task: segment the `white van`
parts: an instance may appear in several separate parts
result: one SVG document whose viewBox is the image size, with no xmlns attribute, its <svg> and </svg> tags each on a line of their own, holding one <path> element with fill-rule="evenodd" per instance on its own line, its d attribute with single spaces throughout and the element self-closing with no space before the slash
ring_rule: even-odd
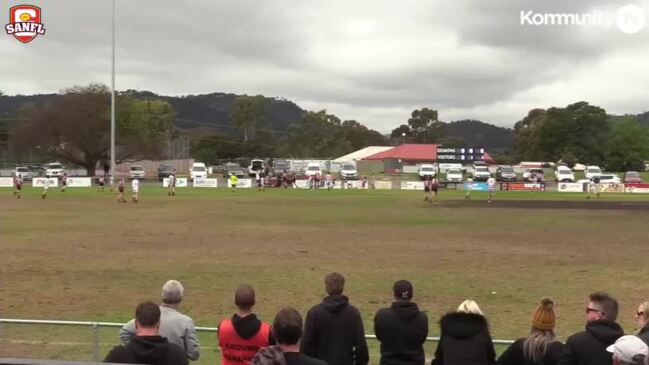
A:
<svg viewBox="0 0 649 365">
<path fill-rule="evenodd" d="M 436 166 L 432 164 L 421 164 L 419 170 L 419 175 L 422 180 L 426 179 L 428 177 L 435 177 L 437 172 Z"/>
<path fill-rule="evenodd" d="M 308 163 L 307 167 L 305 171 L 305 175 L 308 177 L 316 175 L 321 176 L 322 174 L 322 170 L 320 164 L 321 163 Z"/>
<path fill-rule="evenodd" d="M 208 175 L 207 170 L 205 163 L 199 162 L 194 162 L 190 171 L 190 178 L 193 180 L 197 178 L 207 178 Z"/>
</svg>

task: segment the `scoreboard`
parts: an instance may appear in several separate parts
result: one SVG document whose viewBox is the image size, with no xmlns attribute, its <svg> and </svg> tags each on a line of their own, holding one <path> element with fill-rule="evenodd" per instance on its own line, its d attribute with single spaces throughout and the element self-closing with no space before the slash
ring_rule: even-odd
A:
<svg viewBox="0 0 649 365">
<path fill-rule="evenodd" d="M 438 146 L 436 150 L 438 162 L 466 162 L 483 161 L 484 159 L 485 149 L 478 147 L 450 148 L 445 148 L 442 146 Z"/>
</svg>

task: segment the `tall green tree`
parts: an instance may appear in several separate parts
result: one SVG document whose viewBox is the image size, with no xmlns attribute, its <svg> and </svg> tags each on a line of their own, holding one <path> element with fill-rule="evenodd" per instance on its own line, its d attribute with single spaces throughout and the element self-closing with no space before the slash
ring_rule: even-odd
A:
<svg viewBox="0 0 649 365">
<path fill-rule="evenodd" d="M 391 136 L 394 139 L 402 138 L 403 132 L 410 139 L 420 143 L 433 143 L 443 137 L 443 123 L 438 120 L 438 112 L 435 110 L 427 108 L 423 108 L 414 110 L 411 115 L 406 124 L 401 125 L 392 131 Z"/>
<path fill-rule="evenodd" d="M 516 135 L 516 142 L 515 149 L 520 159 L 527 159 L 547 161 L 558 161 L 569 156 L 582 163 L 593 164 L 602 164 L 604 157 L 604 147 L 609 130 L 608 117 L 604 109 L 591 105 L 586 102 L 578 102 L 563 108 L 554 107 L 547 110 L 535 109 L 529 112 L 527 117 L 517 123 L 515 127 Z"/>
<path fill-rule="evenodd" d="M 610 171 L 643 171 L 645 166 L 645 161 L 649 161 L 649 127 L 643 126 L 634 118 L 629 117 L 622 121 L 615 123 L 605 148 L 605 168 Z"/>
<path fill-rule="evenodd" d="M 326 158 L 337 157 L 348 153 L 352 151 L 352 146 L 350 142 L 346 140 L 340 119 L 331 114 L 327 114 L 326 110 L 322 110 L 317 112 L 308 112 L 299 123 L 292 125 L 288 130 L 277 152 L 277 156 L 300 157 L 309 157 Z"/>
<path fill-rule="evenodd" d="M 105 85 L 91 84 L 86 86 L 78 86 L 65 90 L 62 97 L 56 102 L 41 106 L 27 105 L 19 112 L 24 121 L 16 125 L 9 141 L 12 148 L 19 152 L 38 146 L 50 154 L 70 163 L 86 168 L 88 175 L 93 176 L 97 162 L 110 159 L 110 93 Z M 167 102 L 156 100 L 139 100 L 118 94 L 116 105 L 116 162 L 158 157 L 169 139 L 174 118 L 174 111 Z"/>
<path fill-rule="evenodd" d="M 242 138 L 244 142 L 254 139 L 256 134 L 260 129 L 267 128 L 265 121 L 264 112 L 266 102 L 264 97 L 260 94 L 255 96 L 240 96 L 236 98 L 233 104 L 229 115 L 234 125 L 240 130 Z"/>
</svg>

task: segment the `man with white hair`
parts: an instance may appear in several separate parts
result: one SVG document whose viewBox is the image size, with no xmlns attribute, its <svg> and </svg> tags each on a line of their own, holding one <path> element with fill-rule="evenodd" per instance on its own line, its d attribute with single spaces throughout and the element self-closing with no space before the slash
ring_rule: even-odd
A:
<svg viewBox="0 0 649 365">
<path fill-rule="evenodd" d="M 619 338 L 614 344 L 607 347 L 607 351 L 613 354 L 612 357 L 613 365 L 646 365 L 649 358 L 649 348 L 639 337 L 632 335 L 627 335 Z"/>
<path fill-rule="evenodd" d="M 162 304 L 159 305 L 161 313 L 160 326 L 160 335 L 167 338 L 170 343 L 174 343 L 180 346 L 185 352 L 189 360 L 197 360 L 200 355 L 200 347 L 193 321 L 190 317 L 179 312 L 177 309 L 183 297 L 184 288 L 180 282 L 175 280 L 169 280 L 162 286 Z M 123 326 L 119 333 L 119 338 L 125 345 L 136 335 L 135 322 L 133 319 Z"/>
</svg>

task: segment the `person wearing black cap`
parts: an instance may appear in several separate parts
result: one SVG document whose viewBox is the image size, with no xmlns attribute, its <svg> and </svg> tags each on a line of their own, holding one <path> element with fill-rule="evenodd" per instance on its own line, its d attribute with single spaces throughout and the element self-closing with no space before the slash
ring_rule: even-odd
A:
<svg viewBox="0 0 649 365">
<path fill-rule="evenodd" d="M 401 280 L 395 283 L 393 289 L 395 300 L 389 308 L 380 309 L 376 314 L 374 320 L 374 330 L 377 338 L 381 343 L 380 349 L 381 353 L 380 365 L 421 365 L 425 363 L 425 356 L 423 345 L 428 334 L 428 319 L 426 314 L 420 311 L 417 305 L 412 302 L 413 294 L 413 286 L 409 281 Z"/>
</svg>

